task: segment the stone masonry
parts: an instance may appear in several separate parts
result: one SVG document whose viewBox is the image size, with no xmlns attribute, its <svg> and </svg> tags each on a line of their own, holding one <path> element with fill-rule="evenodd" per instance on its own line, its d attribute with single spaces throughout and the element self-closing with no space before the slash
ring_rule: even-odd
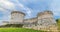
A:
<svg viewBox="0 0 60 32">
<path fill-rule="evenodd" d="M 38 17 L 28 19 L 24 19 L 25 13 L 18 11 L 12 11 L 11 14 L 11 20 L 10 18 L 11 22 L 10 20 L 9 24 L 23 24 L 23 28 L 26 28 L 38 30 L 50 31 L 57 32 L 58 29 L 56 28 L 58 28 L 57 25 L 57 24 L 53 16 L 53 13 L 51 11 L 47 11 L 39 12 L 37 16 Z"/>
</svg>

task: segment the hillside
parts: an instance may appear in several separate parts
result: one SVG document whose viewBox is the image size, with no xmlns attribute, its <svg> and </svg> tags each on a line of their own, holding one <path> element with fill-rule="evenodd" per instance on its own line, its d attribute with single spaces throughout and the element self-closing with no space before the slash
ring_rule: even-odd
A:
<svg viewBox="0 0 60 32">
<path fill-rule="evenodd" d="M 60 18 L 56 20 L 57 22 L 58 28 L 60 31 Z"/>
<path fill-rule="evenodd" d="M 21 28 L 0 28 L 0 32 L 43 32 L 45 31 L 40 31 L 31 29 Z"/>
</svg>

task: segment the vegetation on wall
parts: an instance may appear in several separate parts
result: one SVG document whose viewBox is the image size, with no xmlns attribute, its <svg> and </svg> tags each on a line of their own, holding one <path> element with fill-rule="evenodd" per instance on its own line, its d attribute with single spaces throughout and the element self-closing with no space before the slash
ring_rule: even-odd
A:
<svg viewBox="0 0 60 32">
<path fill-rule="evenodd" d="M 22 24 L 6 24 L 8 25 L 0 26 L 1 27 L 22 27 L 24 25 Z"/>
<path fill-rule="evenodd" d="M 58 19 L 56 19 L 57 24 L 58 26 L 59 31 L 60 29 L 60 18 Z"/>
</svg>

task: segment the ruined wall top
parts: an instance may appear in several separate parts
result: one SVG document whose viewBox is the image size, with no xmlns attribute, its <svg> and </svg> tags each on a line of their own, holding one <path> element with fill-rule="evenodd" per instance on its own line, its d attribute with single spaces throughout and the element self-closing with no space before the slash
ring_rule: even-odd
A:
<svg viewBox="0 0 60 32">
<path fill-rule="evenodd" d="M 24 19 L 25 24 L 26 23 L 29 22 L 27 23 L 32 23 L 37 21 L 37 17 L 33 18 L 27 19 Z"/>
<path fill-rule="evenodd" d="M 11 14 L 15 13 L 19 13 L 24 15 L 26 14 L 20 11 L 12 11 Z"/>
<path fill-rule="evenodd" d="M 45 11 L 43 12 L 39 12 L 38 15 L 39 16 L 50 14 L 53 15 L 52 11 Z"/>
</svg>

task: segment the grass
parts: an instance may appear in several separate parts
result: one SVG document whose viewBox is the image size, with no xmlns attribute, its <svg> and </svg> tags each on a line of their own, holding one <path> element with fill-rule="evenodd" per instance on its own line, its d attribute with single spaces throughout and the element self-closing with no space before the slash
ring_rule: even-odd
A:
<svg viewBox="0 0 60 32">
<path fill-rule="evenodd" d="M 40 31 L 31 29 L 21 28 L 0 28 L 0 32 L 43 32 L 45 31 Z"/>
</svg>

